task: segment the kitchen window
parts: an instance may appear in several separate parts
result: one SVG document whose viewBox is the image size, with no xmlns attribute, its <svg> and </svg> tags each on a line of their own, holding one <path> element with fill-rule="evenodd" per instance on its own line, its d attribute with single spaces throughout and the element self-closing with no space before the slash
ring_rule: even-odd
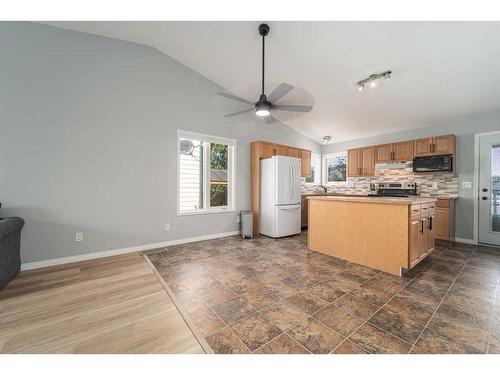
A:
<svg viewBox="0 0 500 375">
<path fill-rule="evenodd" d="M 321 183 L 321 155 L 317 154 L 312 154 L 311 157 L 311 175 L 305 178 L 306 185 L 307 184 L 316 185 L 320 185 Z"/>
<path fill-rule="evenodd" d="M 347 156 L 345 152 L 342 153 L 328 154 L 323 155 L 323 184 L 341 185 L 346 184 L 347 180 Z"/>
<path fill-rule="evenodd" d="M 234 166 L 236 141 L 231 139 L 178 130 L 178 210 L 178 215 L 226 212 L 234 210 Z"/>
</svg>

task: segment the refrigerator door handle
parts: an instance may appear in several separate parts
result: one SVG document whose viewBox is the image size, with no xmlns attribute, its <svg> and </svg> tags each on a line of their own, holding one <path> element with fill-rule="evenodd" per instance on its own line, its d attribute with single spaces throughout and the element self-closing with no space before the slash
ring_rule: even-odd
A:
<svg viewBox="0 0 500 375">
<path fill-rule="evenodd" d="M 289 181 L 289 202 L 291 201 L 292 195 L 293 179 L 292 177 L 293 173 L 293 169 L 290 159 L 289 161 L 289 177 L 288 175 Z"/>
<path fill-rule="evenodd" d="M 280 206 L 279 209 L 282 210 L 293 210 L 301 208 L 300 204 L 299 206 L 296 205 L 292 206 Z"/>
</svg>

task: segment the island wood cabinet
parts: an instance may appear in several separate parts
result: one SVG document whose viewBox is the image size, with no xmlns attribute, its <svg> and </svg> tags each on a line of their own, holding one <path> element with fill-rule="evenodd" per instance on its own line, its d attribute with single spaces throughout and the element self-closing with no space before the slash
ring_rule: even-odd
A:
<svg viewBox="0 0 500 375">
<path fill-rule="evenodd" d="M 367 176 L 374 176 L 374 147 L 363 147 L 365 148 L 350 149 L 347 156 L 348 162 L 348 177 Z"/>
<path fill-rule="evenodd" d="M 276 155 L 295 157 L 301 159 L 301 176 L 306 177 L 311 175 L 311 151 L 294 147 L 259 140 L 251 143 L 250 147 L 251 159 L 251 209 L 253 212 L 253 233 L 255 237 L 259 232 L 260 190 L 260 159 L 269 158 Z"/>
<path fill-rule="evenodd" d="M 414 266 L 430 254 L 434 249 L 434 239 L 433 232 L 435 212 L 435 203 L 427 203 L 423 204 L 412 204 L 410 209 L 409 230 L 410 234 L 409 245 L 409 258 L 408 262 L 410 268 Z"/>
<path fill-rule="evenodd" d="M 406 141 L 395 143 L 375 146 L 374 150 L 375 156 L 375 164 L 380 163 L 385 163 L 393 161 L 409 161 L 413 159 L 414 146 L 412 141 Z"/>
<path fill-rule="evenodd" d="M 414 141 L 414 156 L 418 157 L 423 156 L 442 155 L 455 154 L 455 135 L 452 134 L 448 135 L 440 136 L 428 138 L 418 139 Z"/>
<path fill-rule="evenodd" d="M 433 218 L 435 214 L 436 198 L 390 198 L 335 196 L 308 196 L 308 249 L 315 251 L 396 275 L 401 275 L 401 269 L 410 269 L 424 259 L 434 250 L 433 229 Z"/>
</svg>

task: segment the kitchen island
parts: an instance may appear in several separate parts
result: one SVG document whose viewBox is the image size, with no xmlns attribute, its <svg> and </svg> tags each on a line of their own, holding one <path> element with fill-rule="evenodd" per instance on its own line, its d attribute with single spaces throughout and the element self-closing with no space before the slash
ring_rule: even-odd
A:
<svg viewBox="0 0 500 375">
<path fill-rule="evenodd" d="M 308 201 L 308 249 L 400 276 L 402 269 L 410 269 L 430 254 L 434 248 L 434 240 L 432 232 L 432 222 L 435 214 L 436 198 L 413 198 L 365 197 L 339 196 L 309 196 Z"/>
</svg>

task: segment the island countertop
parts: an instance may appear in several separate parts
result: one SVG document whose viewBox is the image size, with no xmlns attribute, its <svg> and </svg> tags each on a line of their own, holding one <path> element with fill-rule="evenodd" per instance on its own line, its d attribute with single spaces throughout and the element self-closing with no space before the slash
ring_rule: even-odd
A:
<svg viewBox="0 0 500 375">
<path fill-rule="evenodd" d="M 360 197 L 352 196 L 323 196 L 320 195 L 316 196 L 308 196 L 307 199 L 310 200 L 336 201 L 349 202 L 387 204 L 406 205 L 419 204 L 432 203 L 437 201 L 437 199 L 432 197 L 380 197 L 358 196 Z"/>
</svg>

